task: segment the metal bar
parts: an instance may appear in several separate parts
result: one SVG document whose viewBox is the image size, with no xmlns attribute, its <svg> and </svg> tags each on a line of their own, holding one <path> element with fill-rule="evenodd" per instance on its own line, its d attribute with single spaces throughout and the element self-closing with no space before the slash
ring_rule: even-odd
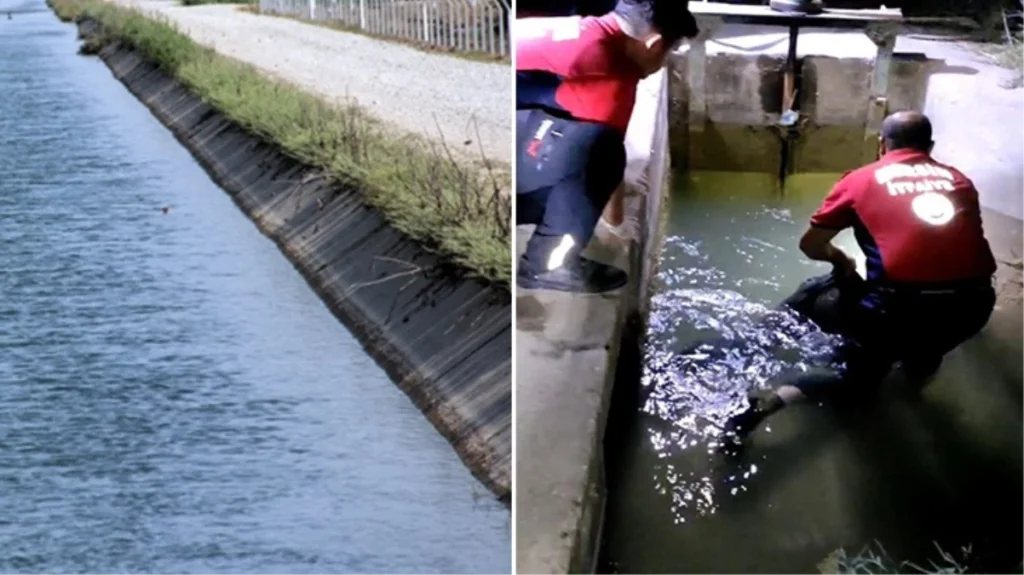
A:
<svg viewBox="0 0 1024 575">
<path fill-rule="evenodd" d="M 691 2 L 688 7 L 695 17 L 708 16 L 716 17 L 726 23 L 758 24 L 778 26 L 788 26 L 792 25 L 835 28 L 862 28 L 880 21 L 902 21 L 902 12 L 898 9 L 862 10 L 849 10 L 827 9 L 817 15 L 807 15 L 778 12 L 762 5 L 744 5 L 713 2 Z"/>
<path fill-rule="evenodd" d="M 870 83 L 868 108 L 866 116 L 864 140 L 865 145 L 864 152 L 866 161 L 870 162 L 876 160 L 878 156 L 878 141 L 881 135 L 881 125 L 888 111 L 887 97 L 894 50 L 898 28 L 893 26 L 877 26 L 866 30 L 866 34 L 875 44 L 878 48 Z"/>
<path fill-rule="evenodd" d="M 689 94 L 689 111 L 688 126 L 691 134 L 704 132 L 707 120 L 707 95 L 706 91 L 707 41 L 718 27 L 722 24 L 722 20 L 715 18 L 702 18 L 699 35 L 690 43 L 687 55 L 687 83 Z"/>
<path fill-rule="evenodd" d="M 783 90 L 781 106 L 782 115 L 792 111 L 795 102 L 797 55 L 797 49 L 799 30 L 799 26 L 791 25 L 789 29 L 789 40 L 786 63 L 784 67 Z M 781 139 L 780 158 L 778 169 L 778 190 L 781 195 L 785 189 L 785 181 L 788 175 L 791 164 L 792 141 L 796 138 L 798 134 L 794 126 L 785 125 L 780 122 L 779 126 Z"/>
</svg>

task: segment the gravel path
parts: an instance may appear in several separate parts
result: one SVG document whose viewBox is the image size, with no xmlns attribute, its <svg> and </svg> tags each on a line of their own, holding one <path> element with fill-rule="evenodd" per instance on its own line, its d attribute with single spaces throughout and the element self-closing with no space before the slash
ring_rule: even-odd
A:
<svg viewBox="0 0 1024 575">
<path fill-rule="evenodd" d="M 334 100 L 353 98 L 379 118 L 400 128 L 438 140 L 442 137 L 452 150 L 479 159 L 481 147 L 488 158 L 508 165 L 511 152 L 511 72 L 508 64 L 477 62 L 449 56 L 424 52 L 404 45 L 302 23 L 293 20 L 244 12 L 231 5 L 204 5 L 188 7 L 166 0 L 113 0 L 118 3 L 165 16 L 196 41 L 222 54 L 250 64 L 309 91 Z"/>
</svg>

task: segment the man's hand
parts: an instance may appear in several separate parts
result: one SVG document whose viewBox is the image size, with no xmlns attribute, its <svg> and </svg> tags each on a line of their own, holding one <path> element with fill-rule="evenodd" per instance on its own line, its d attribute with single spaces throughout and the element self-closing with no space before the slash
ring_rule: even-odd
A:
<svg viewBox="0 0 1024 575">
<path fill-rule="evenodd" d="M 833 266 L 833 270 L 839 277 L 843 278 L 850 277 L 856 273 L 856 263 L 854 259 L 840 249 L 831 246 L 833 253 L 829 259 Z"/>
<path fill-rule="evenodd" d="M 827 262 L 832 264 L 835 272 L 842 277 L 849 277 L 856 272 L 856 264 L 853 259 L 840 249 L 831 244 L 831 240 L 838 234 L 838 230 L 815 227 L 811 226 L 801 239 L 799 245 L 802 252 L 812 260 Z"/>
</svg>

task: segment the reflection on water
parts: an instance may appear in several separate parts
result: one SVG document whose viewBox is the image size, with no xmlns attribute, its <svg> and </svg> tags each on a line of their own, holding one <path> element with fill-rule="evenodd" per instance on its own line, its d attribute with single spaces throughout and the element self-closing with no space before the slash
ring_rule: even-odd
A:
<svg viewBox="0 0 1024 575">
<path fill-rule="evenodd" d="M 748 406 L 746 396 L 752 390 L 766 388 L 790 375 L 816 368 L 826 369 L 838 337 L 826 334 L 791 310 L 778 305 L 795 277 L 782 266 L 767 265 L 793 252 L 792 237 L 800 229 L 789 209 L 760 205 L 748 205 L 729 218 L 728 235 L 718 238 L 704 236 L 706 230 L 694 229 L 687 235 L 672 235 L 665 239 L 657 292 L 652 298 L 641 383 L 646 400 L 643 406 L 651 446 L 665 460 L 687 452 L 700 452 L 712 460 L 718 459 L 725 420 Z M 655 469 L 658 491 L 670 497 L 676 523 L 684 523 L 688 516 L 715 513 L 718 497 L 746 491 L 746 484 L 757 471 L 757 463 L 744 463 L 718 482 L 692 471 L 682 472 L 670 463 Z M 727 269 L 720 268 L 722 247 L 732 248 Z M 764 270 L 763 275 L 749 276 L 749 270 Z"/>
<path fill-rule="evenodd" d="M 808 572 L 839 546 L 855 551 L 878 539 L 893 556 L 925 562 L 935 556 L 935 540 L 951 550 L 972 543 L 990 565 L 1017 567 L 1021 557 L 1021 416 L 1019 371 L 1002 369 L 1001 363 L 1020 360 L 1020 354 L 994 362 L 984 337 L 951 353 L 923 401 L 915 404 L 886 397 L 857 408 L 805 406 L 782 411 L 760 428 L 740 457 L 727 457 L 718 450 L 725 418 L 745 407 L 748 390 L 777 385 L 779 380 L 809 370 L 830 369 L 828 353 L 839 341 L 777 306 L 807 278 L 827 272 L 829 266 L 808 261 L 798 252 L 797 241 L 821 195 L 783 201 L 722 193 L 714 197 L 674 197 L 656 292 L 652 301 L 642 369 L 639 411 L 627 428 L 609 431 L 626 446 L 614 457 L 603 560 L 606 569 L 625 572 Z M 863 258 L 848 231 L 836 241 L 863 265 Z"/>
<path fill-rule="evenodd" d="M 778 280 L 743 279 L 733 282 L 723 271 L 713 267 L 697 242 L 680 235 L 666 239 L 666 260 L 671 263 L 659 277 L 661 288 L 652 300 L 641 384 L 647 398 L 641 410 L 649 417 L 650 442 L 655 451 L 666 458 L 688 451 L 701 451 L 714 459 L 722 442 L 722 427 L 727 419 L 747 406 L 747 392 L 764 388 L 790 374 L 830 367 L 831 351 L 840 343 L 838 337 L 821 332 L 815 325 L 800 318 L 794 311 L 766 302 L 753 300 L 734 289 L 749 285 L 779 287 Z M 677 523 L 685 522 L 688 514 L 714 513 L 719 490 L 733 495 L 746 488 L 745 483 L 757 470 L 756 464 L 750 464 L 727 477 L 724 485 L 716 485 L 711 478 L 682 473 L 667 463 L 655 489 L 670 496 Z M 740 237 L 738 254 L 748 261 L 768 250 L 784 251 L 782 247 L 760 239 Z M 680 323 L 694 331 L 686 339 L 696 338 L 698 342 L 687 345 L 678 335 Z"/>
</svg>

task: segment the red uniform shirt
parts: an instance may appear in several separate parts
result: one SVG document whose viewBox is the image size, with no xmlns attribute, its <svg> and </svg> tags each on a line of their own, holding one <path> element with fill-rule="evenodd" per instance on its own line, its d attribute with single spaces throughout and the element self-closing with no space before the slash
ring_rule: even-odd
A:
<svg viewBox="0 0 1024 575">
<path fill-rule="evenodd" d="M 637 86 L 641 76 L 637 66 L 627 59 L 623 47 L 627 37 L 613 16 L 607 15 L 602 17 L 533 18 L 517 20 L 515 24 L 517 79 L 516 83 L 517 109 L 544 108 L 582 120 L 605 124 L 625 133 L 634 106 Z"/>
<path fill-rule="evenodd" d="M 899 283 L 937 283 L 986 278 L 994 273 L 996 266 L 990 247 L 983 233 L 978 194 L 972 182 L 958 170 L 935 161 L 926 153 L 904 149 L 890 152 L 878 161 L 844 175 L 824 200 L 823 204 L 811 218 L 811 226 L 835 229 L 853 227 L 858 242 L 867 257 L 867 274 L 869 280 Z"/>
</svg>

